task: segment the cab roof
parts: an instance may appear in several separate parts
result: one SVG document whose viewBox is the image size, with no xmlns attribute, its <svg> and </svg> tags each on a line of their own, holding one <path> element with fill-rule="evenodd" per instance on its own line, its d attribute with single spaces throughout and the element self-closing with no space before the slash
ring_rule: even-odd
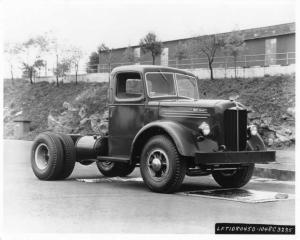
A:
<svg viewBox="0 0 300 240">
<path fill-rule="evenodd" d="M 145 74 L 143 73 L 152 72 L 160 72 L 158 71 L 165 72 L 170 72 L 179 73 L 195 77 L 195 75 L 190 72 L 186 71 L 176 68 L 169 67 L 158 65 L 125 65 L 127 66 L 123 66 L 117 67 L 112 70 L 112 74 L 114 74 L 117 72 L 135 71 Z"/>
</svg>

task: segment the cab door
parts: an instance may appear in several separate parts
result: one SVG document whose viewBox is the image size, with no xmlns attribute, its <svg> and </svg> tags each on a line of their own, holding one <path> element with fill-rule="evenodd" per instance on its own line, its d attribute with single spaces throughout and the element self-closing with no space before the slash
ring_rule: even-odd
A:
<svg viewBox="0 0 300 240">
<path fill-rule="evenodd" d="M 114 76 L 112 91 L 112 102 L 109 106 L 109 156 L 117 156 L 128 157 L 130 153 L 131 144 L 136 134 L 144 125 L 145 98 L 144 97 L 144 88 L 141 74 L 137 72 L 124 72 L 118 73 Z"/>
</svg>

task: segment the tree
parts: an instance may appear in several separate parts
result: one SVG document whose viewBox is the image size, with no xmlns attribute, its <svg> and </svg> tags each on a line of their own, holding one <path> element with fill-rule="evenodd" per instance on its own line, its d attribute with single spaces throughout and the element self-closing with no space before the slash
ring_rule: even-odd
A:
<svg viewBox="0 0 300 240">
<path fill-rule="evenodd" d="M 23 74 L 28 77 L 29 77 L 29 78 L 31 82 L 32 85 L 33 83 L 33 78 L 34 78 L 38 68 L 39 70 L 42 67 L 44 67 L 44 61 L 40 59 L 37 60 L 31 65 L 23 62 Z"/>
<path fill-rule="evenodd" d="M 213 64 L 216 53 L 219 50 L 224 46 L 224 37 L 221 35 L 211 35 L 207 36 L 203 36 L 195 37 L 192 44 L 193 52 L 195 52 L 198 56 L 202 56 L 203 54 L 207 57 L 209 69 L 210 69 L 210 76 L 212 80 L 214 79 L 213 72 Z"/>
<path fill-rule="evenodd" d="M 37 71 L 36 70 L 43 66 L 44 66 L 44 62 L 41 58 L 41 54 L 42 55 L 50 50 L 50 42 L 47 36 L 42 35 L 38 35 L 38 36 L 31 38 L 26 41 L 22 43 L 21 47 L 23 55 L 23 59 L 22 62 L 24 73 L 29 77 L 31 85 L 32 83 L 33 85 L 33 78 L 34 78 Z"/>
<path fill-rule="evenodd" d="M 135 63 L 137 59 L 136 58 L 134 53 L 134 49 L 130 46 L 128 46 L 125 50 L 123 54 L 123 58 L 126 59 L 124 60 L 132 64 Z"/>
<path fill-rule="evenodd" d="M 14 79 L 14 66 L 17 62 L 18 60 L 18 56 L 22 51 L 22 46 L 19 44 L 13 44 L 5 43 L 4 48 L 4 52 L 6 55 L 6 59 L 10 67 L 11 80 L 13 81 Z"/>
<path fill-rule="evenodd" d="M 112 49 L 111 49 L 108 47 L 103 43 L 98 47 L 98 53 L 100 58 L 101 56 L 103 60 L 104 58 L 105 63 L 108 65 L 108 69 L 110 73 L 111 71 L 111 67 L 112 53 Z"/>
<path fill-rule="evenodd" d="M 56 77 L 56 82 L 57 88 L 59 85 L 59 78 L 62 74 L 61 75 L 61 70 L 62 68 L 60 58 L 64 59 L 66 53 L 66 49 L 65 46 L 64 46 L 58 42 L 59 41 L 55 38 L 56 39 L 52 39 L 51 45 L 51 49 L 54 53 L 56 57 L 56 68 L 53 69 L 53 72 Z"/>
<path fill-rule="evenodd" d="M 155 61 L 156 57 L 160 55 L 162 51 L 162 42 L 158 40 L 156 34 L 151 32 L 149 32 L 145 37 L 140 40 L 140 44 L 139 44 L 143 53 L 146 54 L 144 53 L 150 52 L 152 57 L 152 64 L 155 65 Z"/>
<path fill-rule="evenodd" d="M 89 55 L 88 67 L 87 72 L 97 72 L 99 61 L 99 56 L 97 52 L 92 52 L 90 56 Z"/>
<path fill-rule="evenodd" d="M 80 61 L 83 56 L 83 51 L 79 48 L 75 46 L 72 46 L 68 51 L 69 53 L 70 67 L 73 66 L 74 66 L 75 74 L 75 82 L 77 85 L 78 81 L 77 83 L 78 70 Z"/>
<path fill-rule="evenodd" d="M 229 56 L 233 57 L 234 62 L 235 74 L 235 78 L 237 78 L 237 59 L 240 53 L 244 51 L 245 47 L 245 43 L 244 36 L 241 31 L 234 31 L 230 33 L 225 37 L 225 39 L 223 49 L 225 56 Z"/>
<path fill-rule="evenodd" d="M 53 72 L 57 79 L 59 79 L 59 77 L 63 78 L 66 77 L 68 71 L 69 73 L 71 66 L 71 60 L 66 58 L 62 59 L 59 63 L 58 61 L 56 68 L 53 69 Z M 59 86 L 58 80 L 57 82 L 57 86 Z"/>
<path fill-rule="evenodd" d="M 188 44 L 186 43 L 179 42 L 175 48 L 175 55 L 176 61 L 176 65 L 177 67 L 177 63 L 184 59 L 188 57 L 189 53 L 188 48 Z"/>
</svg>

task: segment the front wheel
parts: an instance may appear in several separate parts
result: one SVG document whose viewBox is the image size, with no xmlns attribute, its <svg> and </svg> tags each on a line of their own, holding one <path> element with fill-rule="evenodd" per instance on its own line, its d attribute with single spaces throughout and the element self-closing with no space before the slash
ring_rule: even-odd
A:
<svg viewBox="0 0 300 240">
<path fill-rule="evenodd" d="M 254 169 L 254 164 L 248 164 L 250 165 L 241 168 L 239 169 L 233 170 L 213 171 L 212 175 L 216 182 L 221 186 L 227 188 L 239 188 L 247 184 L 250 180 L 252 176 Z"/>
<path fill-rule="evenodd" d="M 174 144 L 167 136 L 163 135 L 159 135 L 151 138 L 145 146 L 142 152 L 140 165 L 140 169 L 142 177 L 145 183 L 151 191 L 162 193 L 171 193 L 177 191 L 180 187 L 182 183 L 185 176 L 186 170 L 186 162 L 182 160 Z"/>
</svg>

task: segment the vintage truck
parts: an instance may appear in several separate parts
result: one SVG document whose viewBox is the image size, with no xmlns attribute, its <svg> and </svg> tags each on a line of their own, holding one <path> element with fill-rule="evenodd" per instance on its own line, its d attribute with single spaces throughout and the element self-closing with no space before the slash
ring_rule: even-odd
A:
<svg viewBox="0 0 300 240">
<path fill-rule="evenodd" d="M 200 97 L 201 82 L 196 76 L 189 72 L 174 68 L 160 66 L 138 65 L 117 67 L 111 72 L 108 91 L 108 112 L 107 127 L 102 128 L 101 134 L 88 136 L 70 135 L 48 132 L 42 133 L 36 137 L 32 148 L 31 163 L 34 174 L 41 180 L 54 180 L 67 178 L 72 172 L 76 161 L 85 165 L 95 162 L 101 173 L 106 176 L 126 176 L 133 172 L 138 165 L 144 182 L 153 192 L 171 193 L 179 189 L 185 176 L 201 176 L 211 174 L 218 184 L 226 188 L 239 188 L 248 183 L 252 176 L 255 162 L 262 164 L 275 161 L 275 151 L 268 151 L 255 125 L 249 125 L 247 117 L 248 109 L 234 99 L 226 100 L 205 100 Z"/>
</svg>

